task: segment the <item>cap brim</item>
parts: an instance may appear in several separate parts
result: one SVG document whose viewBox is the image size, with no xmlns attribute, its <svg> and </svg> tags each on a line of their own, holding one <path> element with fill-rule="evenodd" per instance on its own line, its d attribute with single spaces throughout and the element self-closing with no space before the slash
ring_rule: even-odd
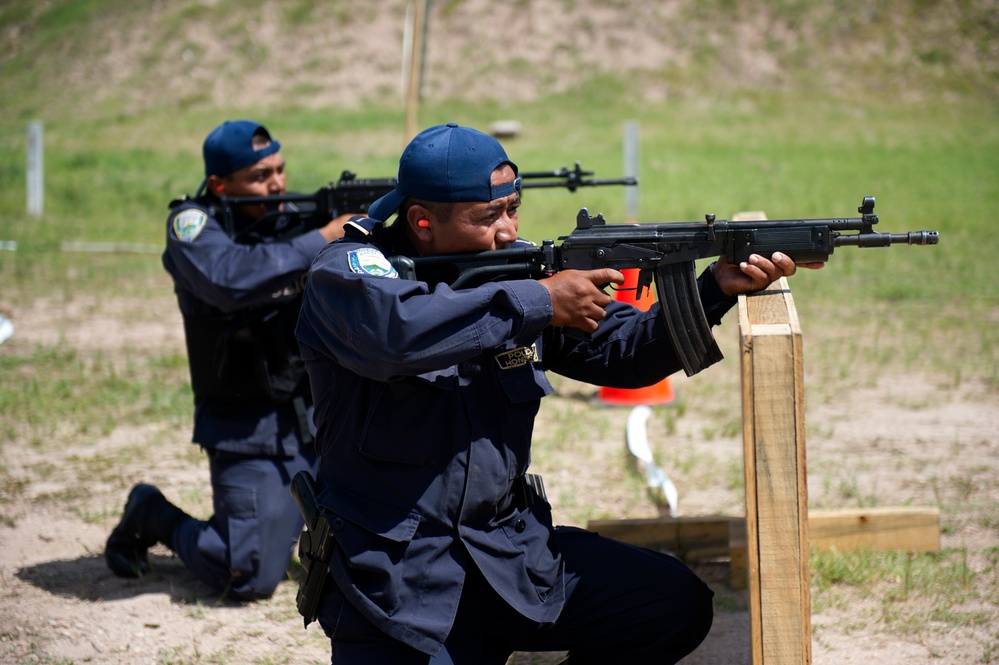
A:
<svg viewBox="0 0 999 665">
<path fill-rule="evenodd" d="M 398 192 L 397 190 L 393 190 L 377 200 L 370 206 L 367 213 L 368 217 L 384 222 L 399 209 L 406 197 Z"/>
</svg>

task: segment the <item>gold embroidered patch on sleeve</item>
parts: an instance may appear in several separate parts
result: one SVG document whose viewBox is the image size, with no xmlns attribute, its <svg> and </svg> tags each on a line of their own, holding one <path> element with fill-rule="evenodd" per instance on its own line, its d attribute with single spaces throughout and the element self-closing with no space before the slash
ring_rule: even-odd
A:
<svg viewBox="0 0 999 665">
<path fill-rule="evenodd" d="M 504 370 L 511 369 L 539 361 L 536 344 L 535 344 L 530 347 L 519 347 L 497 355 L 495 358 L 500 368 Z"/>
</svg>

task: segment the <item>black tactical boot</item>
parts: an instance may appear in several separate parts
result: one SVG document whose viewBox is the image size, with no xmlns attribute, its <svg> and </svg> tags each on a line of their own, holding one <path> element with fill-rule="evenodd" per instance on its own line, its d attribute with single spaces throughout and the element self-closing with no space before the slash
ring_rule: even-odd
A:
<svg viewBox="0 0 999 665">
<path fill-rule="evenodd" d="M 156 487 L 146 484 L 138 484 L 130 491 L 121 520 L 112 532 L 106 544 L 105 559 L 111 571 L 119 577 L 137 578 L 149 572 L 147 549 L 158 542 L 171 546 L 172 535 L 176 527 L 188 515 L 168 501 Z"/>
</svg>

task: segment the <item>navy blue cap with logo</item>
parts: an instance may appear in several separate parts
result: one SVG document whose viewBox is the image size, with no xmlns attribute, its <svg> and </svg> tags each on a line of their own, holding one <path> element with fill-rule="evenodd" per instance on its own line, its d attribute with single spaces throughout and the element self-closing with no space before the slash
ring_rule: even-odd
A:
<svg viewBox="0 0 999 665">
<path fill-rule="evenodd" d="M 410 141 L 401 156 L 395 189 L 374 202 L 369 209 L 368 216 L 384 222 L 396 212 L 405 199 L 410 197 L 435 202 L 487 202 L 520 191 L 520 178 L 500 185 L 491 185 L 491 175 L 496 168 L 508 163 L 517 174 L 517 168 L 496 139 L 475 129 L 450 123 L 425 129 Z"/>
</svg>

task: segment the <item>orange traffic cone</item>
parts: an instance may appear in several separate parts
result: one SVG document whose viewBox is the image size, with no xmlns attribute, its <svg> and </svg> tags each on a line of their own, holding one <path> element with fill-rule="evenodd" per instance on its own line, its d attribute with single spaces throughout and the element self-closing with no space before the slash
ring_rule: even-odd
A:
<svg viewBox="0 0 999 665">
<path fill-rule="evenodd" d="M 598 400 L 610 405 L 634 406 L 641 405 L 658 405 L 672 403 L 675 399 L 675 395 L 668 377 L 653 385 L 635 389 L 628 389 L 605 387 L 600 388 L 598 395 Z M 642 297 L 638 297 L 637 286 L 640 269 L 622 269 L 626 281 L 615 290 L 615 300 L 622 302 L 626 302 L 638 307 L 644 311 L 648 310 L 655 300 L 651 292 L 647 290 Z"/>
</svg>

